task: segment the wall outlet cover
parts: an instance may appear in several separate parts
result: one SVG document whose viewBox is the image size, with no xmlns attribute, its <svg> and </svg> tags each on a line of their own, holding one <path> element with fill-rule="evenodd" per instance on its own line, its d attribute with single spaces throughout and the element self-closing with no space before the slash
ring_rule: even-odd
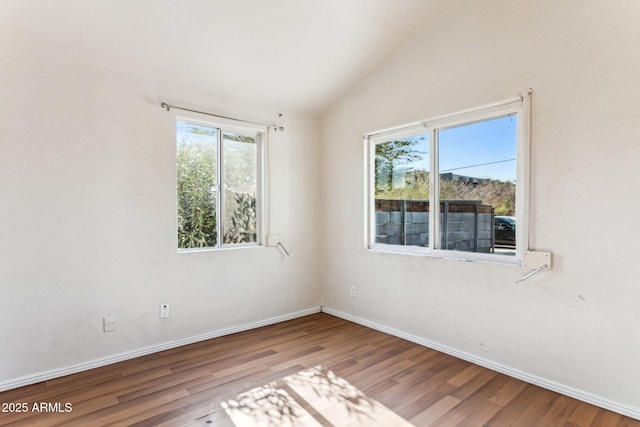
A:
<svg viewBox="0 0 640 427">
<path fill-rule="evenodd" d="M 113 316 L 107 316 L 103 317 L 103 331 L 106 332 L 111 332 L 116 330 L 116 318 Z"/>
<path fill-rule="evenodd" d="M 160 318 L 166 318 L 170 317 L 170 308 L 169 304 L 161 304 L 160 307 Z"/>
</svg>

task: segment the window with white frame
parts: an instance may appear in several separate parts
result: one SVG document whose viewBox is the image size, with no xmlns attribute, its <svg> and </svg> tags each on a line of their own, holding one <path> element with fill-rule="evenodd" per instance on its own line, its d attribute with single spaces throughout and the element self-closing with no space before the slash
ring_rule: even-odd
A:
<svg viewBox="0 0 640 427">
<path fill-rule="evenodd" d="M 177 195 L 177 216 L 178 250 L 186 250 L 246 245 L 255 245 L 260 244 L 262 146 L 263 132 L 250 129 L 226 126 L 179 118 L 176 123 Z"/>
<path fill-rule="evenodd" d="M 527 213 L 526 205 L 528 181 L 528 96 L 515 100 L 367 135 L 369 175 L 368 183 L 369 248 L 477 260 L 489 260 L 518 263 L 527 247 Z"/>
</svg>

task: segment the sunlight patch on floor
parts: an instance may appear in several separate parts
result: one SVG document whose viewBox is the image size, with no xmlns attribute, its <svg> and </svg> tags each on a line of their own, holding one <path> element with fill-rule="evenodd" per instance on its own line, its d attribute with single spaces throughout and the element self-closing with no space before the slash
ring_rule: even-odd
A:
<svg viewBox="0 0 640 427">
<path fill-rule="evenodd" d="M 364 426 L 368 427 L 381 426 L 413 427 L 411 424 L 378 402 L 369 398 L 358 389 L 326 368 L 316 367 L 284 378 L 261 387 L 254 388 L 222 403 L 223 408 L 236 427 L 279 426 L 340 426 Z"/>
</svg>

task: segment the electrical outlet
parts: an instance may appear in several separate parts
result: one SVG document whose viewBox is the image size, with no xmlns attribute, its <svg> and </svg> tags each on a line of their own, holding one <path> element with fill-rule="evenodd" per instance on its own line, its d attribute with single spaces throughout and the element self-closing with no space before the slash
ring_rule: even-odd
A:
<svg viewBox="0 0 640 427">
<path fill-rule="evenodd" d="M 111 332 L 116 330 L 116 318 L 113 316 L 107 316 L 103 317 L 103 331 L 106 332 Z"/>
<path fill-rule="evenodd" d="M 350 295 L 351 297 L 355 297 L 356 293 L 356 289 L 355 286 L 351 286 L 350 289 Z"/>
<path fill-rule="evenodd" d="M 170 317 L 170 308 L 169 304 L 161 304 L 160 307 L 160 318 L 166 318 Z"/>
</svg>

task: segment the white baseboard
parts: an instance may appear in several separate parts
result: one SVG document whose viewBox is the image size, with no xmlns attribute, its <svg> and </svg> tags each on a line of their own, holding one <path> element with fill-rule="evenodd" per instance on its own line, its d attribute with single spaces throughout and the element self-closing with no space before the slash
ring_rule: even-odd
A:
<svg viewBox="0 0 640 427">
<path fill-rule="evenodd" d="M 51 370 L 32 375 L 22 377 L 8 381 L 0 382 L 0 392 L 57 378 L 68 375 L 100 367 L 154 353 L 218 337 L 261 327 L 321 312 L 321 307 L 314 307 L 308 309 L 270 318 L 263 320 L 244 324 L 178 340 L 168 342 L 132 351 L 90 361 L 58 369 Z"/>
<path fill-rule="evenodd" d="M 640 420 L 640 408 L 621 404 L 612 400 L 541 377 L 470 354 L 423 338 L 381 325 L 377 323 L 341 312 L 327 307 L 322 307 L 320 311 L 397 337 L 398 337 L 464 360 L 541 387 L 629 417 Z"/>
</svg>

